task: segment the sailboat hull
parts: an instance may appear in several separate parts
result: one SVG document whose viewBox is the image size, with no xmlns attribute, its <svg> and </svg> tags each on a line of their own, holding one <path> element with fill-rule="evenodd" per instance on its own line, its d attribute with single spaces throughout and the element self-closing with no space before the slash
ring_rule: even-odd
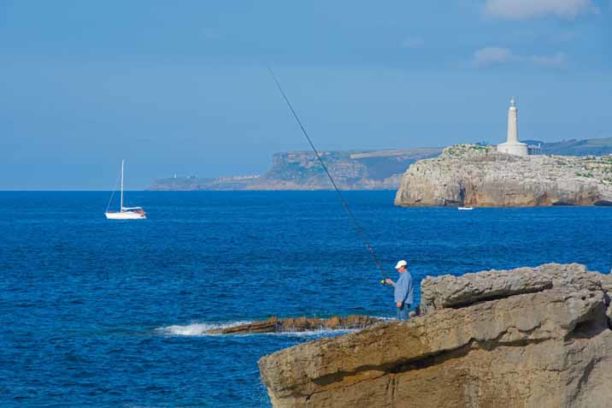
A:
<svg viewBox="0 0 612 408">
<path fill-rule="evenodd" d="M 136 212 L 130 211 L 124 211 L 120 212 L 107 212 L 105 213 L 106 219 L 113 220 L 129 220 L 142 219 L 146 219 L 146 215 L 143 213 Z"/>
</svg>

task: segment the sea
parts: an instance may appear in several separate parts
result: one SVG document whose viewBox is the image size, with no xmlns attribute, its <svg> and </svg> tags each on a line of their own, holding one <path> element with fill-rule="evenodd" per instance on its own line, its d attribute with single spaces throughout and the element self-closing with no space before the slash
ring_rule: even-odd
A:
<svg viewBox="0 0 612 408">
<path fill-rule="evenodd" d="M 257 363 L 262 356 L 293 345 L 343 333 L 319 331 L 299 333 L 231 336 L 205 335 L 205 329 L 274 317 L 364 314 L 390 318 L 394 316 L 392 289 L 379 283 L 383 276 L 395 277 L 394 262 L 406 258 L 417 285 L 424 277 L 538 265 L 549 262 L 577 262 L 607 274 L 612 267 L 612 208 L 577 207 L 481 209 L 461 211 L 451 208 L 398 208 L 393 205 L 394 191 L 342 193 L 383 263 L 384 273 L 379 272 L 333 191 L 305 192 L 136 192 L 127 192 L 127 205 L 143 205 L 149 216 L 145 221 L 109 221 L 103 216 L 110 192 L 0 192 L 0 407 L 267 407 L 271 405 L 260 379 Z"/>
</svg>

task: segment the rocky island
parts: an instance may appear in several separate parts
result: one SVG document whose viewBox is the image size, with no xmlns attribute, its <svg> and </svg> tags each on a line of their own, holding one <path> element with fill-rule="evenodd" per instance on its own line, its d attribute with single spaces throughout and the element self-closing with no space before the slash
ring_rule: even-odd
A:
<svg viewBox="0 0 612 408">
<path fill-rule="evenodd" d="M 544 155 L 519 156 L 501 153 L 491 146 L 467 145 L 457 145 L 445 149 L 439 157 L 422 160 L 412 164 L 402 177 L 399 190 L 396 195 L 395 204 L 399 206 L 462 206 L 485 207 L 573 205 L 612 205 L 612 156 L 566 156 Z"/>
<path fill-rule="evenodd" d="M 449 275 L 425 279 L 422 283 L 422 315 L 406 322 L 382 322 L 354 334 L 302 344 L 264 357 L 259 362 L 262 377 L 274 407 L 532 407 L 608 407 L 612 397 L 612 341 L 610 296 L 612 292 L 612 276 L 589 271 L 581 264 L 548 264 L 535 268 L 522 268 L 506 271 L 490 271 L 460 276 Z"/>
</svg>

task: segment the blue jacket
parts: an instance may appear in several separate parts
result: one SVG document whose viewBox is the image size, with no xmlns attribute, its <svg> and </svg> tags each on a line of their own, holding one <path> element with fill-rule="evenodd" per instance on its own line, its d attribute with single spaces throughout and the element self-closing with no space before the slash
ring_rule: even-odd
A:
<svg viewBox="0 0 612 408">
<path fill-rule="evenodd" d="M 413 282 L 412 277 L 409 271 L 407 271 L 400 274 L 398 281 L 394 285 L 394 298 L 396 303 L 400 302 L 411 305 L 413 304 Z"/>
</svg>

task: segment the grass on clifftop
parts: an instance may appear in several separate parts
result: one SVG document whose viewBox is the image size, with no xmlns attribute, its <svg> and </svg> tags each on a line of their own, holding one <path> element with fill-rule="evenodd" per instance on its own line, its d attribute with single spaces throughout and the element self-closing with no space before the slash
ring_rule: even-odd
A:
<svg viewBox="0 0 612 408">
<path fill-rule="evenodd" d="M 495 151 L 495 146 L 487 146 L 471 144 L 458 144 L 460 145 L 455 145 L 445 148 L 442 155 L 451 156 L 463 156 L 467 154 L 475 153 L 480 154 L 486 154 Z"/>
</svg>

